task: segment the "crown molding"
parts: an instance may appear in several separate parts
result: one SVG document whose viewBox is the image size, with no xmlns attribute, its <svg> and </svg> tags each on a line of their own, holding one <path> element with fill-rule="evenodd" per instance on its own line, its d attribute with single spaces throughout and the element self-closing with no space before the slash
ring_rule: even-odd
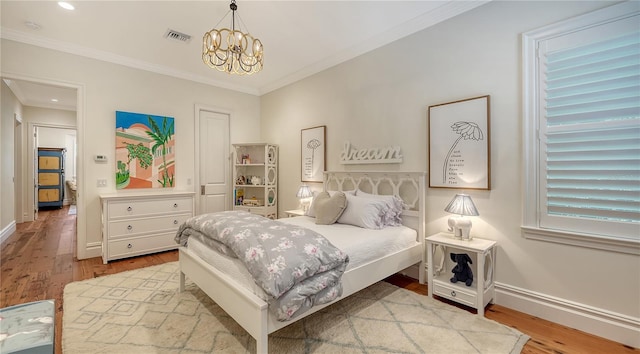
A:
<svg viewBox="0 0 640 354">
<path fill-rule="evenodd" d="M 25 95 L 20 88 L 14 81 L 15 80 L 11 79 L 4 78 L 3 80 L 7 85 L 22 105 L 25 105 L 26 100 L 27 100 Z"/>
<path fill-rule="evenodd" d="M 168 67 L 154 64 L 105 51 L 98 50 L 85 47 L 75 44 L 34 35 L 19 31 L 2 27 L 0 31 L 0 38 L 67 53 L 137 69 L 142 70 L 208 85 L 254 95 L 258 95 L 258 90 L 246 86 L 234 85 L 226 83 Z"/>
</svg>

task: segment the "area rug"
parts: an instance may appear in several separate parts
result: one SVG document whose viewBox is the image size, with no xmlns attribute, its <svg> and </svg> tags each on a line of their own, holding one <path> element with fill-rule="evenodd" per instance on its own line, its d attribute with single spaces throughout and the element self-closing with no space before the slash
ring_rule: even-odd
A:
<svg viewBox="0 0 640 354">
<path fill-rule="evenodd" d="M 187 281 L 187 291 L 178 293 L 179 274 L 177 261 L 164 264 L 68 284 L 64 289 L 63 306 L 62 348 L 65 354 L 90 353 L 256 353 L 255 340 L 191 282 Z M 269 353 L 519 353 L 529 337 L 514 329 L 446 304 L 384 282 L 379 282 L 310 316 L 269 335 Z"/>
</svg>

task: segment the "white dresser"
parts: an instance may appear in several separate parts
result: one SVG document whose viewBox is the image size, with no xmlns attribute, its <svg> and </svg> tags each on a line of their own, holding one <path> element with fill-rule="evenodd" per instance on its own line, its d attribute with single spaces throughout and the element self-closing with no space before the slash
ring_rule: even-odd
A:
<svg viewBox="0 0 640 354">
<path fill-rule="evenodd" d="M 178 244 L 174 240 L 177 230 L 182 223 L 194 215 L 194 192 L 163 191 L 158 193 L 118 194 L 101 195 L 102 211 L 102 257 L 105 264 L 111 260 L 158 252 L 177 248 Z"/>
</svg>

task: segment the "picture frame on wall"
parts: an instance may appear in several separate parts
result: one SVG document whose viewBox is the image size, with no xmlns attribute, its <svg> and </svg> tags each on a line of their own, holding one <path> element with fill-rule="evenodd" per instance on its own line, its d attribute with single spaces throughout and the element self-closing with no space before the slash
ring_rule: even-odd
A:
<svg viewBox="0 0 640 354">
<path fill-rule="evenodd" d="M 429 166 L 429 187 L 436 188 L 471 189 L 487 190 L 491 188 L 490 179 L 490 94 L 451 102 L 433 105 L 428 107 Z"/>
<path fill-rule="evenodd" d="M 325 157 L 326 153 L 326 126 L 318 126 L 310 128 L 301 129 L 301 182 L 323 182 L 323 173 L 326 167 L 326 161 Z"/>
<path fill-rule="evenodd" d="M 165 188 L 171 188 L 175 187 L 176 157 L 175 119 L 171 117 L 120 111 L 115 111 L 115 137 L 116 189 Z"/>
</svg>

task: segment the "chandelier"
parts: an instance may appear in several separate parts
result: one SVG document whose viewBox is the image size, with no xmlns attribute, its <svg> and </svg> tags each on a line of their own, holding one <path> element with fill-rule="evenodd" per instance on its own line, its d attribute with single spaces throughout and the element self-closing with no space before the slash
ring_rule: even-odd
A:
<svg viewBox="0 0 640 354">
<path fill-rule="evenodd" d="M 204 34 L 203 39 L 203 52 L 202 57 L 205 64 L 212 68 L 232 74 L 245 75 L 249 75 L 259 72 L 263 66 L 263 47 L 261 41 L 248 34 L 236 29 L 235 16 L 237 10 L 237 6 L 235 0 L 231 0 L 230 8 L 232 13 L 232 18 L 231 29 L 226 28 L 218 29 L 215 28 Z M 220 22 L 229 14 L 227 13 Z"/>
</svg>

